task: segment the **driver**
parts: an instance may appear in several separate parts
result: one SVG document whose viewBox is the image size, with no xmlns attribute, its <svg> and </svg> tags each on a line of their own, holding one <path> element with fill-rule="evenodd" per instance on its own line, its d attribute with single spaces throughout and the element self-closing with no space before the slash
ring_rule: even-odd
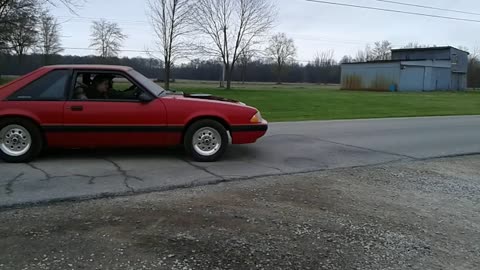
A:
<svg viewBox="0 0 480 270">
<path fill-rule="evenodd" d="M 95 78 L 93 79 L 91 87 L 88 88 L 86 92 L 86 96 L 90 99 L 106 99 L 110 98 L 110 92 L 111 87 L 113 84 L 113 78 L 110 76 L 102 74 L 95 76 Z"/>
<path fill-rule="evenodd" d="M 124 92 L 118 91 L 113 89 L 113 76 L 106 74 L 100 74 L 95 76 L 93 80 L 91 85 L 86 92 L 86 96 L 90 99 L 131 99 L 133 94 L 129 93 L 136 88 L 134 85 L 125 91 Z"/>
</svg>

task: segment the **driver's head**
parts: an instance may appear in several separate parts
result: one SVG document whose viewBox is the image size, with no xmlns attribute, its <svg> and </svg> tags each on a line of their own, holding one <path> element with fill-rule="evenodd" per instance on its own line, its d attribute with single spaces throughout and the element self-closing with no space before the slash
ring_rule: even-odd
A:
<svg viewBox="0 0 480 270">
<path fill-rule="evenodd" d="M 93 80 L 93 85 L 96 90 L 101 93 L 106 93 L 112 86 L 112 79 L 114 79 L 110 76 L 102 74 L 95 76 L 95 78 Z"/>
</svg>

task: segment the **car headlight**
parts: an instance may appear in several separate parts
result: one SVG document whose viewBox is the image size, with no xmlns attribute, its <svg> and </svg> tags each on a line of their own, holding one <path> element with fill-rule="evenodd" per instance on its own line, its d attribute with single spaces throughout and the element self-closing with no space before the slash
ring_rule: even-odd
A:
<svg viewBox="0 0 480 270">
<path fill-rule="evenodd" d="M 262 123 L 263 119 L 260 112 L 258 112 L 251 118 L 250 122 L 253 123 Z"/>
</svg>

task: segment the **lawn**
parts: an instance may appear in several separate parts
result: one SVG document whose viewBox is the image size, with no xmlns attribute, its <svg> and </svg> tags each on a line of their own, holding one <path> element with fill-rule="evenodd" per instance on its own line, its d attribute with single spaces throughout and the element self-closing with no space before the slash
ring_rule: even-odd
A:
<svg viewBox="0 0 480 270">
<path fill-rule="evenodd" d="M 329 89 L 322 86 L 310 84 L 295 84 L 278 86 L 274 84 L 261 84 L 235 85 L 235 90 L 228 90 L 218 89 L 215 84 L 200 84 L 196 85 L 177 83 L 171 87 L 177 90 L 192 93 L 206 93 L 236 99 L 258 108 L 266 119 L 270 121 L 288 121 L 373 118 L 394 117 L 461 115 L 471 115 L 480 114 L 480 92 L 467 91 L 463 92 L 406 93 L 373 92 L 346 91 L 335 89 Z"/>
<path fill-rule="evenodd" d="M 8 79 L 0 78 L 0 86 L 9 82 L 11 80 Z"/>
</svg>

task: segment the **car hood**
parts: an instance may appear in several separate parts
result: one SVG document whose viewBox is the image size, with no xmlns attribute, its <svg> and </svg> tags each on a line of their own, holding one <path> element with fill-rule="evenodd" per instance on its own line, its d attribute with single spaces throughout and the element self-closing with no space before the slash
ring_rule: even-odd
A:
<svg viewBox="0 0 480 270">
<path fill-rule="evenodd" d="M 245 104 L 239 101 L 222 97 L 216 96 L 209 94 L 191 94 L 180 92 L 173 92 L 175 93 L 171 93 L 171 95 L 182 96 L 186 98 L 200 99 L 205 100 L 211 100 L 224 102 L 237 104 L 244 105 L 246 105 Z"/>
</svg>

